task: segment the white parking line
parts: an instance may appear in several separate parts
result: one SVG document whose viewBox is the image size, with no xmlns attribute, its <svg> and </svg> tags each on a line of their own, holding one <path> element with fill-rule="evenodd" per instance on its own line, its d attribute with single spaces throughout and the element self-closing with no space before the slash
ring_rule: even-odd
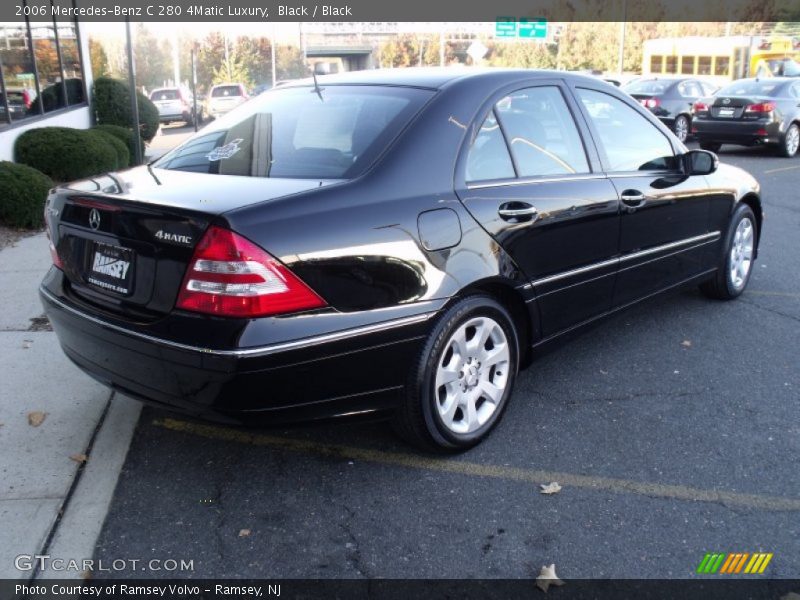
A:
<svg viewBox="0 0 800 600">
<path fill-rule="evenodd" d="M 800 169 L 800 165 L 796 165 L 794 166 L 790 166 L 767 170 L 764 171 L 765 174 L 770 174 L 785 171 Z"/>
</svg>

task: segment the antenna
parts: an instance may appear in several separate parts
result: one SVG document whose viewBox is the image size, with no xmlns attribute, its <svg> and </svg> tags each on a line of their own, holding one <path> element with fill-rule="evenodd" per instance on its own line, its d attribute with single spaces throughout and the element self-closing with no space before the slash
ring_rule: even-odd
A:
<svg viewBox="0 0 800 600">
<path fill-rule="evenodd" d="M 320 100 L 324 102 L 324 99 L 322 95 L 322 90 L 319 86 L 315 70 L 312 70 L 312 75 L 314 83 L 315 90 Z"/>
</svg>

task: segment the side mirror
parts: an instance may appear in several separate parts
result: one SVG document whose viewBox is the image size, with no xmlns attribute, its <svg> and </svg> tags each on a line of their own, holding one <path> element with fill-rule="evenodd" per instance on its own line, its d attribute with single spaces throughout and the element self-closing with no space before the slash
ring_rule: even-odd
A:
<svg viewBox="0 0 800 600">
<path fill-rule="evenodd" d="M 692 150 L 683 155 L 684 167 L 684 172 L 688 175 L 708 175 L 715 172 L 719 165 L 719 160 L 716 154 L 712 152 L 704 150 Z"/>
</svg>

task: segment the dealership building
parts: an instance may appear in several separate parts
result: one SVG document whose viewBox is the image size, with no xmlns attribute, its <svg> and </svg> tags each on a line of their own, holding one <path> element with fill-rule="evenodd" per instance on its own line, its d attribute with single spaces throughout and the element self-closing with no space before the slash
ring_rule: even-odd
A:
<svg viewBox="0 0 800 600">
<path fill-rule="evenodd" d="M 37 22 L 22 20 L 18 22 L 0 22 L 0 160 L 13 160 L 13 149 L 16 138 L 27 129 L 46 126 L 58 126 L 86 128 L 92 125 L 89 97 L 92 85 L 88 41 L 81 36 L 80 27 L 77 21 L 61 21 Z"/>
</svg>

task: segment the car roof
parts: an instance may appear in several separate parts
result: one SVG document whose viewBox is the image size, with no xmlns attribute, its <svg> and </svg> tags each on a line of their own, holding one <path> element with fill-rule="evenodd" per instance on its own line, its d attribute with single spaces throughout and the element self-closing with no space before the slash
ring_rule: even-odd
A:
<svg viewBox="0 0 800 600">
<path fill-rule="evenodd" d="M 476 67 L 412 67 L 392 69 L 378 69 L 346 72 L 337 74 L 319 76 L 318 80 L 321 84 L 334 85 L 367 85 L 365 84 L 403 86 L 439 89 L 456 80 L 491 78 L 505 78 L 510 82 L 523 78 L 550 78 L 554 77 L 567 78 L 588 82 L 596 82 L 600 81 L 597 77 L 563 71 L 526 69 L 484 68 Z M 288 87 L 313 85 L 313 78 L 304 78 L 280 87 Z"/>
</svg>

